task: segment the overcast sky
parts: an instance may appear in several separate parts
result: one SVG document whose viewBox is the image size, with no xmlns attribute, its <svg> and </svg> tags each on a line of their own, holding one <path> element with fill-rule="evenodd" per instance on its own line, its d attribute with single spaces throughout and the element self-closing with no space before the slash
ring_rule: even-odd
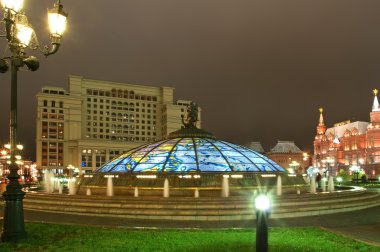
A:
<svg viewBox="0 0 380 252">
<path fill-rule="evenodd" d="M 191 0 L 154 0 L 150 1 L 104 0 L 79 1 L 75 0 L 62 0 L 65 9 L 69 14 L 69 24 L 60 51 L 47 59 L 35 52 L 27 52 L 40 58 L 40 68 L 37 72 L 19 71 L 19 138 L 26 146 L 26 151 L 34 160 L 36 104 L 36 93 L 45 85 L 67 87 L 68 74 L 81 75 L 86 78 L 129 83 L 175 87 L 175 99 L 193 99 L 202 107 L 202 124 L 204 129 L 211 131 L 219 138 L 240 144 L 253 140 L 261 142 L 266 150 L 274 146 L 277 140 L 294 140 L 300 148 L 311 151 L 318 120 L 318 107 L 325 107 L 325 120 L 328 125 L 349 119 L 368 121 L 373 98 L 372 89 L 380 87 L 380 1 L 376 0 L 317 0 Z M 25 0 L 25 9 L 41 43 L 49 42 L 46 22 L 46 9 L 54 5 L 52 0 Z M 10 72 L 0 75 L 1 90 L 0 95 L 0 143 L 8 142 Z M 8 55 L 4 38 L 0 38 L 0 52 Z"/>
</svg>

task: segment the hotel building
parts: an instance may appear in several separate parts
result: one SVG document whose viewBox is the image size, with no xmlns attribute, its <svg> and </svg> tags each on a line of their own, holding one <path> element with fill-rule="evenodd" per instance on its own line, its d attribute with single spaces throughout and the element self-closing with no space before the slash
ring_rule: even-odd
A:
<svg viewBox="0 0 380 252">
<path fill-rule="evenodd" d="M 181 128 L 183 118 L 186 114 L 187 106 L 192 102 L 187 100 L 173 100 L 174 87 L 158 87 L 85 79 L 80 76 L 68 76 L 68 90 L 57 87 L 44 87 L 37 95 L 36 160 L 39 169 L 54 169 L 58 172 L 61 172 L 70 165 L 78 168 L 80 173 L 92 171 L 107 161 L 141 144 L 152 142 L 165 138 L 170 133 Z M 200 127 L 201 121 L 201 108 L 199 112 L 197 126 Z"/>
</svg>

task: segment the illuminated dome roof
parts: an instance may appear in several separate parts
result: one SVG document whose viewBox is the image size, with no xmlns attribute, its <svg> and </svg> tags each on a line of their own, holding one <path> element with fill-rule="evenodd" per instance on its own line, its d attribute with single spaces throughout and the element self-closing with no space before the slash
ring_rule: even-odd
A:
<svg viewBox="0 0 380 252">
<path fill-rule="evenodd" d="M 151 172 L 172 172 L 176 173 L 199 172 L 286 172 L 283 168 L 271 160 L 260 154 L 245 147 L 218 140 L 210 133 L 195 126 L 198 119 L 198 108 L 195 103 L 191 103 L 188 108 L 188 115 L 187 120 L 182 120 L 185 127 L 168 135 L 169 139 L 138 147 L 108 162 L 96 170 L 96 172 L 104 173 Z"/>
<path fill-rule="evenodd" d="M 263 155 L 244 147 L 223 141 L 217 140 L 209 136 L 201 134 L 202 137 L 191 136 L 172 138 L 135 148 L 101 166 L 96 172 L 114 173 L 137 172 L 213 172 L 285 172 L 285 170 L 277 164 Z M 178 132 L 172 135 L 179 136 Z"/>
</svg>

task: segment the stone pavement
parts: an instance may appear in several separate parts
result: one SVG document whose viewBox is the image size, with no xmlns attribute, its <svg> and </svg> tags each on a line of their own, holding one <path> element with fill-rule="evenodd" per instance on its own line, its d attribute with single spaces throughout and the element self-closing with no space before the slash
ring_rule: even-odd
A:
<svg viewBox="0 0 380 252">
<path fill-rule="evenodd" d="M 168 229 L 176 228 L 185 229 L 197 229 L 242 228 L 255 228 L 255 221 L 181 221 L 153 220 L 135 220 L 113 217 L 70 214 L 51 212 L 29 210 L 25 210 L 25 220 L 35 222 L 59 223 L 111 227 L 143 229 L 155 229 L 159 228 Z M 283 219 L 271 219 L 269 222 L 270 227 L 308 227 L 312 226 L 319 227 L 340 234 L 374 245 L 380 246 L 380 206 L 369 208 L 364 210 L 326 215 Z"/>
</svg>

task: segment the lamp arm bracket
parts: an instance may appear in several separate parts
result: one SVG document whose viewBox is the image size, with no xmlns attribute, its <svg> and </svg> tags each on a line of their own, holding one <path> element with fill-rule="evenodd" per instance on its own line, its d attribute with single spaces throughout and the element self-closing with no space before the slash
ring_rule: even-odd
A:
<svg viewBox="0 0 380 252">
<path fill-rule="evenodd" d="M 58 50 L 60 46 L 60 44 L 58 43 L 54 43 L 53 41 L 50 46 L 46 45 L 45 45 L 43 50 L 40 51 L 47 57 L 51 55 L 56 53 Z"/>
</svg>

